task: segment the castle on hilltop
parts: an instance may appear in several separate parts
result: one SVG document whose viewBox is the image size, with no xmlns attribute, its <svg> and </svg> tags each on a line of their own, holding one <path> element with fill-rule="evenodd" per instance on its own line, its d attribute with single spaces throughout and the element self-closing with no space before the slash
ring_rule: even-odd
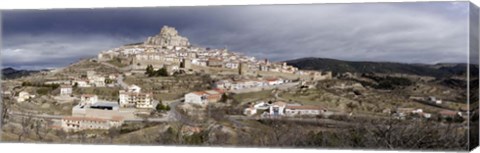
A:
<svg viewBox="0 0 480 153">
<path fill-rule="evenodd" d="M 104 51 L 98 54 L 98 60 L 102 62 L 107 61 L 112 61 L 119 62 L 123 65 L 128 65 L 133 72 L 144 72 L 147 66 L 152 65 L 155 69 L 166 68 L 168 73 L 172 74 L 179 71 L 186 72 L 206 72 L 243 75 L 258 76 L 266 76 L 285 77 L 291 79 L 323 80 L 332 78 L 331 72 L 307 71 L 300 70 L 283 62 L 271 62 L 267 60 L 258 60 L 254 57 L 246 56 L 239 53 L 230 51 L 226 48 L 222 49 L 214 49 L 192 46 L 187 38 L 179 35 L 178 31 L 174 27 L 163 26 L 159 34 L 147 38 L 145 42 L 138 44 L 128 45 Z"/>
<path fill-rule="evenodd" d="M 175 28 L 167 26 L 163 26 L 159 34 L 155 36 L 152 37 L 148 37 L 146 41 L 143 43 L 146 45 L 152 45 L 165 46 L 165 47 L 169 46 L 188 47 L 190 46 L 190 43 L 186 37 L 181 37 L 183 36 L 178 35 L 178 31 Z"/>
</svg>

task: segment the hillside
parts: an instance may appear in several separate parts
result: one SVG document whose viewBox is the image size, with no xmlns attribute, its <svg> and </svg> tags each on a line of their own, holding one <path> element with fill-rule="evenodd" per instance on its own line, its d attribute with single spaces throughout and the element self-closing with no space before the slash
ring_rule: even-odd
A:
<svg viewBox="0 0 480 153">
<path fill-rule="evenodd" d="M 17 70 L 13 68 L 7 67 L 9 68 L 3 68 L 2 71 L 2 78 L 5 79 L 13 79 L 24 76 L 27 76 L 31 74 L 37 73 L 43 71 L 41 70 Z"/>
<path fill-rule="evenodd" d="M 438 64 L 434 65 L 418 64 L 392 63 L 394 62 L 374 62 L 352 61 L 345 61 L 332 59 L 322 58 L 302 58 L 298 59 L 286 61 L 288 64 L 299 68 L 300 69 L 311 70 L 332 71 L 335 73 L 353 72 L 360 73 L 396 73 L 416 75 L 424 76 L 443 77 L 448 77 L 454 75 L 461 76 L 466 74 L 466 64 Z"/>
</svg>

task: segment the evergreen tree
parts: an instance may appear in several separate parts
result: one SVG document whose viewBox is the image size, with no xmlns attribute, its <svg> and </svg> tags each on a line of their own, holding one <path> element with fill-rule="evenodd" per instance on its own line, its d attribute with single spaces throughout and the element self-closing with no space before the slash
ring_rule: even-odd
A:
<svg viewBox="0 0 480 153">
<path fill-rule="evenodd" d="M 161 67 L 163 68 L 158 69 L 155 74 L 157 75 L 155 76 L 168 76 L 169 75 L 167 71 L 166 67 Z"/>
<path fill-rule="evenodd" d="M 223 93 L 221 97 L 220 102 L 227 102 L 228 98 L 229 97 L 225 94 L 227 93 Z"/>
<path fill-rule="evenodd" d="M 156 107 L 157 112 L 158 111 L 161 111 L 165 109 L 165 106 L 161 103 L 159 103 Z"/>
<path fill-rule="evenodd" d="M 145 74 L 149 76 L 149 77 L 153 76 L 154 70 L 153 66 L 152 65 L 148 65 L 146 69 L 146 70 Z"/>
</svg>

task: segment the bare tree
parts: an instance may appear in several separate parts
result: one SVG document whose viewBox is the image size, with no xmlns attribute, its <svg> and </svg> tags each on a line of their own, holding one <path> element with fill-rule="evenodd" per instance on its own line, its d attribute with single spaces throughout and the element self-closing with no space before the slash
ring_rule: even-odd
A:
<svg viewBox="0 0 480 153">
<path fill-rule="evenodd" d="M 33 129 L 35 134 L 39 140 L 39 141 L 43 141 L 46 136 L 47 135 L 48 135 L 51 130 L 52 129 L 48 128 L 48 122 L 47 122 L 43 120 L 36 120 L 33 124 Z"/>
<path fill-rule="evenodd" d="M 156 139 L 156 142 L 162 144 L 175 144 L 179 145 L 184 144 L 182 132 L 183 127 L 184 129 L 184 124 L 180 122 L 170 123 L 170 127 L 168 127 L 166 131 L 162 132 L 161 131 Z"/>
<path fill-rule="evenodd" d="M 80 143 L 87 143 L 87 137 L 88 139 L 87 134 L 87 132 L 85 131 L 81 131 L 77 132 L 77 133 L 79 140 Z"/>
<path fill-rule="evenodd" d="M 68 139 L 68 133 L 66 132 L 62 129 L 61 130 L 57 130 L 55 131 L 55 135 L 60 138 L 60 142 L 68 142 L 67 139 L 68 141 L 67 137 Z"/>
<path fill-rule="evenodd" d="M 8 117 L 8 112 L 11 105 L 10 99 L 6 99 L 6 96 L 0 103 L 1 103 L 0 108 L 1 106 L 0 113 L 1 113 L 0 120 L 1 120 L 0 122 L 0 126 L 5 124 L 8 119 L 9 115 Z"/>
<path fill-rule="evenodd" d="M 28 114 L 23 117 L 22 118 L 20 122 L 21 127 L 20 132 L 18 135 L 18 141 L 20 142 L 22 141 L 24 137 L 29 135 L 31 131 L 32 116 Z"/>
<path fill-rule="evenodd" d="M 118 127 L 113 127 L 109 129 L 108 132 L 108 136 L 110 140 L 110 143 L 113 144 L 113 142 L 114 138 L 118 137 L 120 133 L 120 128 Z"/>
</svg>

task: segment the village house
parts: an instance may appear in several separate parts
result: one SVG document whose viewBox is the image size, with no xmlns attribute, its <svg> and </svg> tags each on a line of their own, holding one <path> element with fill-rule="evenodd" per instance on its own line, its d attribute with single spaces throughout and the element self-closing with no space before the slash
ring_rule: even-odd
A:
<svg viewBox="0 0 480 153">
<path fill-rule="evenodd" d="M 225 68 L 234 69 L 238 69 L 239 63 L 235 62 L 228 62 L 226 63 L 225 64 Z"/>
<path fill-rule="evenodd" d="M 51 81 L 46 81 L 43 83 L 47 85 L 56 84 L 61 84 L 59 85 L 64 84 L 71 84 L 71 81 L 69 80 L 53 80 Z"/>
<path fill-rule="evenodd" d="M 250 79 L 232 80 L 228 79 L 224 80 L 220 80 L 214 83 L 212 87 L 217 88 L 231 91 L 236 90 L 247 89 L 251 88 L 266 87 L 278 85 L 286 83 L 287 81 L 280 78 L 273 78 L 261 79 L 253 78 L 255 79 Z"/>
<path fill-rule="evenodd" d="M 94 76 L 92 80 L 94 86 L 97 87 L 105 87 L 105 77 L 99 76 Z"/>
<path fill-rule="evenodd" d="M 189 93 L 184 96 L 185 100 L 185 103 L 191 103 L 196 104 L 203 105 L 207 103 L 206 96 L 206 94 L 205 93 L 201 91 L 196 91 L 198 92 L 193 92 Z"/>
<path fill-rule="evenodd" d="M 116 117 L 122 117 L 125 119 L 132 119 L 136 118 L 135 115 L 135 109 L 121 109 L 118 103 L 116 102 L 109 102 L 106 101 L 102 102 L 96 102 L 95 104 L 91 105 L 80 105 L 82 104 L 77 105 L 72 108 L 72 116 L 77 117 L 93 117 L 105 119 L 110 119 Z"/>
<path fill-rule="evenodd" d="M 267 84 L 271 86 L 275 85 L 279 85 L 285 82 L 284 81 L 284 80 L 280 78 L 267 78 L 265 79 L 267 83 Z"/>
<path fill-rule="evenodd" d="M 89 85 L 89 80 L 83 79 L 76 79 L 78 80 L 74 80 L 72 83 L 78 87 L 91 87 L 90 83 Z"/>
<path fill-rule="evenodd" d="M 223 60 L 218 58 L 209 58 L 207 62 L 207 66 L 212 67 L 223 67 Z"/>
<path fill-rule="evenodd" d="M 87 94 L 83 94 L 82 96 L 81 94 L 81 99 L 80 101 L 81 105 L 92 105 L 96 103 L 97 103 L 98 99 L 98 96 L 97 95 Z"/>
<path fill-rule="evenodd" d="M 205 105 L 209 103 L 214 103 L 220 101 L 221 98 L 224 92 L 224 91 L 223 91 L 219 89 L 215 90 L 210 90 L 193 92 L 189 93 L 184 96 L 185 98 L 185 103 L 189 103 L 201 105 Z"/>
<path fill-rule="evenodd" d="M 60 85 L 60 95 L 64 96 L 71 95 L 72 93 L 72 87 L 71 85 L 67 85 L 63 84 L 64 85 Z"/>
<path fill-rule="evenodd" d="M 257 113 L 257 109 L 253 107 L 249 107 L 245 109 L 244 110 L 243 114 L 247 116 L 251 116 L 256 114 Z"/>
<path fill-rule="evenodd" d="M 256 110 L 263 110 L 261 111 L 269 110 L 270 108 L 270 104 L 269 104 L 265 102 L 261 101 L 256 104 L 252 104 L 244 110 L 244 115 L 250 116 L 255 115 L 258 111 Z"/>
<path fill-rule="evenodd" d="M 437 97 L 431 96 L 429 97 L 428 98 L 428 102 L 435 104 L 442 104 L 442 100 L 435 98 Z"/>
<path fill-rule="evenodd" d="M 323 113 L 327 112 L 327 109 L 323 108 L 324 107 L 310 105 L 294 106 L 287 105 L 285 109 L 285 115 L 288 116 L 312 116 L 319 115 Z"/>
<path fill-rule="evenodd" d="M 17 98 L 17 102 L 24 102 L 30 99 L 35 97 L 35 95 L 31 95 L 27 92 L 26 91 L 22 91 L 20 92 L 19 93 Z"/>
<path fill-rule="evenodd" d="M 140 87 L 135 85 L 130 85 L 127 90 L 128 91 L 122 90 L 119 91 L 119 104 L 123 107 L 127 107 L 146 108 L 153 108 L 153 94 L 151 93 L 142 93 Z"/>
<path fill-rule="evenodd" d="M 246 108 L 244 110 L 243 114 L 249 116 L 255 115 L 255 114 L 259 112 L 264 112 L 260 115 L 263 117 L 286 117 L 307 116 L 314 116 L 323 114 L 327 113 L 327 109 L 323 107 L 314 105 L 289 104 L 286 103 L 281 101 L 273 102 L 274 103 L 270 102 L 267 103 L 262 101 L 256 104 L 251 104 Z"/>
<path fill-rule="evenodd" d="M 441 116 L 439 117 L 446 118 L 452 118 L 460 116 L 462 116 L 462 114 L 463 113 L 449 110 L 441 110 L 443 111 L 439 111 L 438 114 Z"/>
<path fill-rule="evenodd" d="M 72 131 L 72 132 L 84 130 L 107 130 L 111 128 L 118 127 L 120 127 L 123 123 L 123 118 L 119 117 L 117 117 L 110 119 L 105 119 L 90 117 L 63 117 L 61 121 L 61 126 L 64 131 Z"/>
<path fill-rule="evenodd" d="M 276 116 L 283 116 L 285 112 L 285 109 L 287 105 L 287 103 L 279 101 L 273 103 L 269 106 L 269 110 L 268 115 L 275 117 Z"/>
<path fill-rule="evenodd" d="M 431 114 L 429 113 L 424 112 L 422 109 L 408 108 L 397 108 L 395 113 L 393 114 L 395 119 L 404 119 L 408 116 L 412 117 L 416 116 L 424 118 L 431 118 Z"/>
</svg>

